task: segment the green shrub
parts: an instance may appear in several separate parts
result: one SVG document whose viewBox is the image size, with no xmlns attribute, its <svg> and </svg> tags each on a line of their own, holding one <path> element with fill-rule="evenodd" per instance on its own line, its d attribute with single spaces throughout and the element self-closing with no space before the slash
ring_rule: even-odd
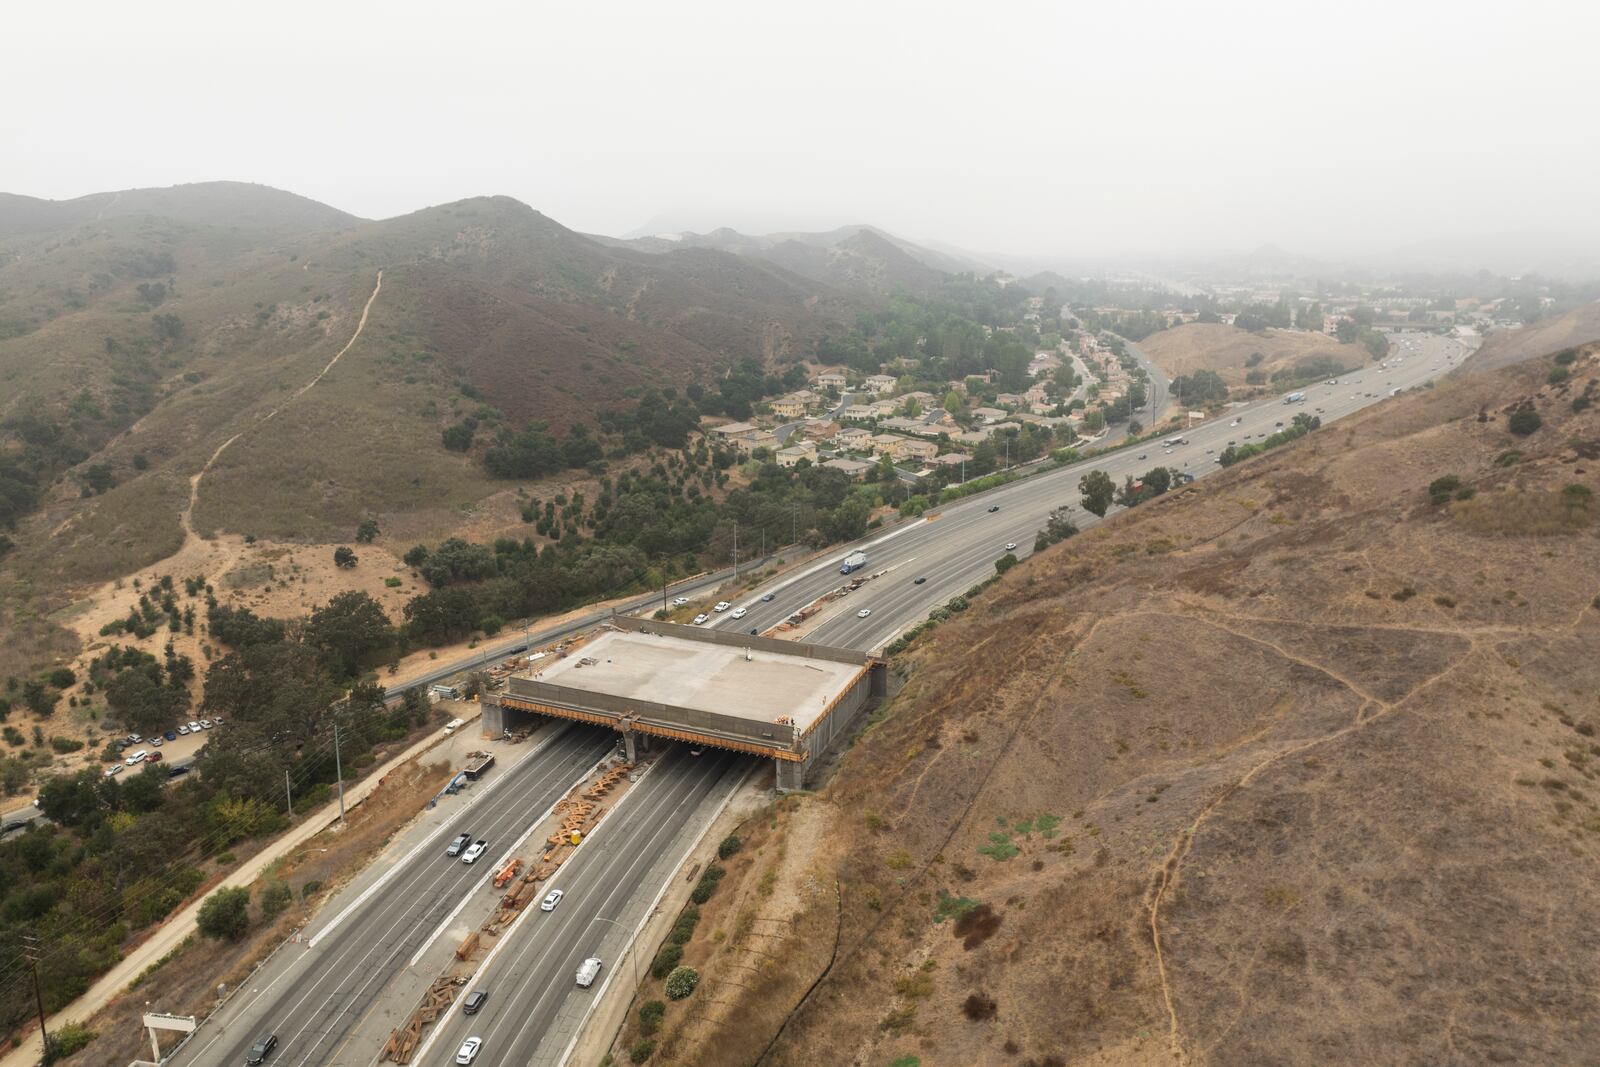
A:
<svg viewBox="0 0 1600 1067">
<path fill-rule="evenodd" d="M 655 1042 L 647 1038 L 640 1038 L 631 1048 L 629 1054 L 630 1059 L 633 1064 L 642 1064 L 650 1058 L 655 1048 Z"/>
<path fill-rule="evenodd" d="M 302 900 L 307 899 L 320 890 L 321 884 L 319 880 L 309 880 L 304 883 L 300 892 Z"/>
<path fill-rule="evenodd" d="M 1428 485 L 1428 492 L 1431 502 L 1435 505 L 1440 505 L 1446 503 L 1454 492 L 1461 487 L 1461 479 L 1457 476 L 1452 474 L 1437 478 Z"/>
<path fill-rule="evenodd" d="M 84 742 L 75 739 L 53 736 L 50 740 L 50 746 L 57 754 L 65 754 L 78 751 L 84 748 Z"/>
<path fill-rule="evenodd" d="M 1551 369 L 1548 374 L 1546 379 L 1547 383 L 1553 385 L 1560 384 L 1566 381 L 1570 378 L 1570 372 L 1566 366 L 1556 366 Z"/>
<path fill-rule="evenodd" d="M 647 1037 L 653 1036 L 658 1030 L 665 1011 L 665 1002 L 658 1000 L 650 1000 L 640 1007 L 639 1014 L 639 1030 L 641 1035 Z"/>
<path fill-rule="evenodd" d="M 97 1035 L 82 1024 L 78 1023 L 69 1023 L 59 1027 L 48 1036 L 48 1043 L 44 1052 L 43 1062 L 48 1066 L 85 1048 Z"/>
<path fill-rule="evenodd" d="M 691 939 L 700 917 L 699 909 L 693 905 L 689 905 L 676 921 L 668 939 L 675 945 L 685 945 Z"/>
<path fill-rule="evenodd" d="M 285 881 L 276 880 L 271 882 L 262 890 L 260 904 L 263 915 L 269 919 L 281 914 L 293 901 L 293 893 Z"/>
<path fill-rule="evenodd" d="M 73 685 L 76 679 L 73 671 L 65 667 L 58 667 L 49 672 L 47 679 L 52 686 L 58 689 L 65 689 Z"/>
<path fill-rule="evenodd" d="M 1512 413 L 1508 421 L 1508 427 L 1511 432 L 1519 436 L 1527 436 L 1538 430 L 1542 425 L 1542 420 L 1538 413 L 1530 406 L 1525 406 Z"/>
<path fill-rule="evenodd" d="M 197 928 L 202 935 L 213 939 L 238 941 L 248 930 L 250 922 L 248 912 L 249 890 L 244 888 L 223 888 L 214 893 L 203 902 L 197 916 Z"/>
<path fill-rule="evenodd" d="M 677 966 L 683 956 L 683 948 L 676 944 L 667 944 L 660 949 L 652 962 L 651 969 L 651 976 L 658 979 L 666 978 Z"/>
<path fill-rule="evenodd" d="M 741 839 L 736 835 L 729 835 L 718 845 L 717 854 L 719 859 L 726 859 L 738 851 L 742 844 Z"/>
<path fill-rule="evenodd" d="M 1557 353 L 1554 357 L 1554 363 L 1563 367 L 1571 365 L 1577 359 L 1577 351 L 1573 348 L 1567 348 Z"/>
<path fill-rule="evenodd" d="M 699 976 L 697 971 L 692 968 L 684 966 L 679 966 L 668 975 L 664 987 L 665 993 L 670 999 L 677 1000 L 685 999 L 693 993 L 698 983 Z"/>
</svg>

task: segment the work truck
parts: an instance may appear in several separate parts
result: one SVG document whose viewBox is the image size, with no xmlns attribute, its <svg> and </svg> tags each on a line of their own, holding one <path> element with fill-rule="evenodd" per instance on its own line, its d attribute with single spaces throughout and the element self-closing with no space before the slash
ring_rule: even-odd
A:
<svg viewBox="0 0 1600 1067">
<path fill-rule="evenodd" d="M 867 566 L 868 558 L 865 552 L 857 551 L 848 555 L 843 561 L 839 573 L 847 574 Z"/>
</svg>

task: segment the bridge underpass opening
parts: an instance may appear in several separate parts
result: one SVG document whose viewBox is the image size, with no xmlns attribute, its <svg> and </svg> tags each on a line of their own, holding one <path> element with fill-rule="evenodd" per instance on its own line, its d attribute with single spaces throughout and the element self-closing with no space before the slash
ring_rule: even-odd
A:
<svg viewBox="0 0 1600 1067">
<path fill-rule="evenodd" d="M 821 756 L 870 702 L 884 694 L 885 665 L 874 657 L 851 650 L 616 616 L 587 641 L 510 677 L 504 690 L 483 698 L 483 728 L 495 736 L 542 715 L 608 726 L 622 734 L 631 759 L 641 738 L 657 737 L 773 758 L 779 790 L 801 788 Z"/>
</svg>

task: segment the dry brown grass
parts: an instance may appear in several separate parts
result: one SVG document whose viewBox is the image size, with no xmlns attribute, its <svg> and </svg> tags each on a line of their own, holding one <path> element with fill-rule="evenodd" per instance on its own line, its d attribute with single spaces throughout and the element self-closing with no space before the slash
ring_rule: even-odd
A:
<svg viewBox="0 0 1600 1067">
<path fill-rule="evenodd" d="M 842 885 L 841 955 L 760 1064 L 885 1063 L 911 1053 L 929 1064 L 1418 1064 L 1502 1060 L 1583 1064 L 1600 1037 L 1585 991 L 1600 987 L 1600 906 L 1584 888 L 1600 876 L 1600 756 L 1591 709 L 1600 678 L 1600 541 L 1585 532 L 1536 539 L 1474 528 L 1426 502 L 1429 481 L 1453 472 L 1491 497 L 1512 476 L 1493 459 L 1513 445 L 1502 420 L 1475 416 L 1537 391 L 1542 368 L 1459 380 L 1352 420 L 1078 537 L 1027 562 L 898 664 L 910 676 L 886 717 L 852 748 L 826 795 L 838 848 L 817 862 Z M 1546 497 L 1594 475 L 1561 442 L 1594 437 L 1596 416 L 1536 395 L 1546 427 L 1522 443 L 1514 484 Z M 993 926 L 976 944 L 954 922 L 936 922 L 941 892 L 985 906 Z M 1151 557 L 1141 547 L 1166 538 L 1174 549 Z M 993 1016 L 974 1026 L 968 1003 Z"/>
<path fill-rule="evenodd" d="M 1480 493 L 1466 500 L 1455 501 L 1450 506 L 1451 515 L 1464 527 L 1478 533 L 1543 537 L 1577 533 L 1593 525 L 1592 507 L 1574 504 L 1558 490 L 1508 487 L 1495 492 Z"/>
</svg>

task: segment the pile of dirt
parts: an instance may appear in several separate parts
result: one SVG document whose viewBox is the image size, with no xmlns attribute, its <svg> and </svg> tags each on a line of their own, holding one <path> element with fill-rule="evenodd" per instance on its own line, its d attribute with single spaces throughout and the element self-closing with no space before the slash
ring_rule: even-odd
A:
<svg viewBox="0 0 1600 1067">
<path fill-rule="evenodd" d="M 1274 372 L 1290 368 L 1304 360 L 1326 357 L 1351 370 L 1371 363 L 1370 353 L 1361 345 L 1343 344 L 1322 334 L 1270 329 L 1254 333 L 1225 324 L 1191 323 L 1150 335 L 1139 346 L 1170 379 L 1200 370 L 1213 370 L 1231 387 L 1243 385 L 1252 370 L 1261 372 L 1266 382 Z"/>
<path fill-rule="evenodd" d="M 836 848 L 815 853 L 813 875 L 841 885 L 840 953 L 758 1063 L 973 1064 L 1415 1064 L 1453 1062 L 1591 1063 L 1600 1033 L 1591 993 L 1600 986 L 1600 781 L 1600 500 L 1600 412 L 1574 403 L 1600 375 L 1600 354 L 1585 352 L 1567 384 L 1547 385 L 1550 360 L 1449 382 L 1370 411 L 1120 517 L 1025 562 L 901 659 L 907 685 L 851 750 L 824 797 Z M 1517 508 L 1537 497 L 1573 511 L 1572 522 L 1516 529 Z M 1523 437 L 1509 432 L 1510 412 L 1532 407 L 1544 425 Z"/>
</svg>

